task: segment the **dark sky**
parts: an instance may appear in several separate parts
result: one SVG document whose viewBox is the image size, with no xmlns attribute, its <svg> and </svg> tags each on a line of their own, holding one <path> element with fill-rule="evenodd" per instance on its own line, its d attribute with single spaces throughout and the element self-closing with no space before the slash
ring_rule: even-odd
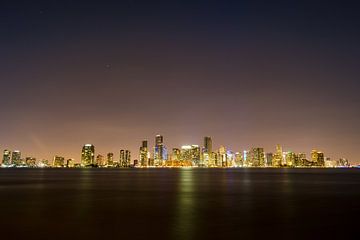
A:
<svg viewBox="0 0 360 240">
<path fill-rule="evenodd" d="M 78 1 L 51 0 L 42 2 L 0 1 L 0 67 L 1 93 L 0 148 L 20 149 L 27 155 L 51 159 L 55 153 L 79 160 L 82 144 L 94 143 L 99 153 L 115 152 L 117 156 L 119 149 L 130 149 L 136 159 L 141 139 L 149 139 L 152 147 L 155 134 L 162 133 L 169 148 L 187 144 L 202 144 L 203 135 L 212 136 L 216 148 L 222 143 L 235 152 L 255 146 L 265 147 L 265 151 L 273 151 L 278 142 L 287 150 L 310 152 L 312 148 L 317 148 L 333 158 L 346 157 L 355 162 L 360 162 L 358 151 L 360 144 L 360 78 L 360 5 L 349 1 L 183 1 Z"/>
</svg>

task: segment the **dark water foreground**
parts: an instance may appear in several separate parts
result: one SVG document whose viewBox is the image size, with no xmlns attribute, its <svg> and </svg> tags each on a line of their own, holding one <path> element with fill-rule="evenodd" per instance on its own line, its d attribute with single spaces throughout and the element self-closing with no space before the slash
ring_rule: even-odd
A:
<svg viewBox="0 0 360 240">
<path fill-rule="evenodd" d="M 117 170 L 99 169 L 0 169 L 0 239 L 327 239 L 359 239 L 360 233 L 360 170 L 352 169 L 149 169 L 121 169 Z"/>
</svg>

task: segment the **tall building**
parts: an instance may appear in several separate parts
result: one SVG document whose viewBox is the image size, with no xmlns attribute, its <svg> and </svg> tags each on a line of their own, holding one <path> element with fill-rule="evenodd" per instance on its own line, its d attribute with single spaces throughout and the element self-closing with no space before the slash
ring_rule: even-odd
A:
<svg viewBox="0 0 360 240">
<path fill-rule="evenodd" d="M 120 150 L 120 159 L 119 161 L 120 167 L 130 167 L 131 161 L 131 152 L 128 150 Z"/>
<path fill-rule="evenodd" d="M 236 152 L 235 155 L 235 166 L 238 167 L 243 167 L 243 157 L 241 153 L 242 152 Z"/>
<path fill-rule="evenodd" d="M 20 166 L 22 164 L 21 159 L 21 152 L 18 150 L 16 150 L 12 152 L 12 154 L 11 161 L 14 166 Z"/>
<path fill-rule="evenodd" d="M 95 164 L 95 149 L 94 145 L 90 144 L 85 144 L 82 149 L 81 161 L 81 165 L 84 167 L 86 167 L 91 166 Z"/>
<path fill-rule="evenodd" d="M 8 166 L 11 165 L 11 151 L 9 150 L 4 150 L 3 155 L 3 159 L 2 163 L 4 166 Z"/>
<path fill-rule="evenodd" d="M 61 156 L 54 156 L 53 163 L 53 167 L 64 167 L 65 165 L 65 158 Z"/>
<path fill-rule="evenodd" d="M 70 168 L 74 167 L 74 163 L 75 165 L 74 160 L 75 159 L 67 159 L 66 161 L 66 165 L 64 165 L 68 168 Z"/>
<path fill-rule="evenodd" d="M 167 151 L 163 141 L 163 136 L 159 135 L 156 135 L 155 139 L 154 156 L 154 162 L 155 166 L 160 166 L 164 165 L 164 161 L 168 160 L 167 159 Z"/>
<path fill-rule="evenodd" d="M 250 156 L 251 166 L 256 167 L 264 167 L 265 165 L 265 160 L 264 149 L 262 148 L 252 148 L 250 152 Z"/>
<path fill-rule="evenodd" d="M 108 153 L 107 156 L 107 166 L 113 166 L 114 164 L 114 154 L 112 153 Z"/>
<path fill-rule="evenodd" d="M 149 155 L 148 146 L 148 142 L 149 141 L 145 140 L 143 142 L 142 140 L 142 145 L 140 146 L 139 155 L 139 162 L 142 167 L 146 167 L 149 166 L 150 162 L 149 164 Z"/>
<path fill-rule="evenodd" d="M 288 153 L 287 151 L 285 155 L 286 165 L 288 167 L 295 167 L 296 158 L 296 154 L 294 152 L 290 151 Z"/>
<path fill-rule="evenodd" d="M 212 152 L 212 141 L 211 137 L 207 136 L 205 137 L 204 138 L 204 153 L 208 153 L 208 154 Z"/>
<path fill-rule="evenodd" d="M 192 147 L 189 145 L 185 145 L 181 147 L 181 156 L 180 158 L 181 166 L 191 166 L 192 164 Z"/>
<path fill-rule="evenodd" d="M 197 145 L 191 145 L 191 155 L 192 165 L 195 166 L 199 166 L 200 162 L 200 154 L 201 156 L 200 147 Z"/>
<path fill-rule="evenodd" d="M 225 147 L 224 146 L 220 146 L 219 150 L 218 151 L 218 156 L 216 162 L 216 166 L 219 167 L 226 167 L 227 165 L 227 151 Z"/>
<path fill-rule="evenodd" d="M 315 166 L 324 167 L 325 165 L 324 153 L 320 151 L 314 150 L 312 150 L 311 155 L 311 159 L 313 163 Z"/>
<path fill-rule="evenodd" d="M 266 161 L 265 165 L 268 167 L 274 166 L 273 165 L 272 163 L 273 159 L 273 153 L 266 153 L 265 161 Z"/>
<path fill-rule="evenodd" d="M 283 151 L 281 145 L 277 144 L 276 147 L 276 152 L 273 157 L 272 161 L 272 165 L 275 167 L 281 167 L 283 164 Z"/>
</svg>

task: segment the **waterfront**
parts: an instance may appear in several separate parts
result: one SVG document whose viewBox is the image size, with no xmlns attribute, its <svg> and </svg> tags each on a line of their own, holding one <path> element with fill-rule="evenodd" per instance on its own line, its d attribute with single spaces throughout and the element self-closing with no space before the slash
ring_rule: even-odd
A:
<svg viewBox="0 0 360 240">
<path fill-rule="evenodd" d="M 360 214 L 360 171 L 356 169 L 185 169 L 0 169 L 0 194 L 1 214 L 0 223 L 2 234 L 7 239 L 50 239 L 86 239 L 228 239 L 232 238 L 253 239 L 267 238 L 271 239 L 342 238 L 355 235 Z"/>
</svg>

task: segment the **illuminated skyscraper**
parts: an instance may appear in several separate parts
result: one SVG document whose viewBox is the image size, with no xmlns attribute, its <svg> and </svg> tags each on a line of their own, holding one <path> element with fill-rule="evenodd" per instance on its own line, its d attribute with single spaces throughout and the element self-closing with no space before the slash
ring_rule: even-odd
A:
<svg viewBox="0 0 360 240">
<path fill-rule="evenodd" d="M 120 150 L 120 162 L 119 160 L 120 167 L 130 167 L 131 161 L 131 152 L 128 150 Z"/>
<path fill-rule="evenodd" d="M 216 163 L 217 168 L 218 167 L 226 167 L 227 165 L 227 152 L 225 147 L 224 146 L 220 146 L 220 147 L 218 151 L 218 155 Z"/>
<path fill-rule="evenodd" d="M 197 145 L 191 145 L 191 151 L 192 165 L 195 166 L 199 166 L 200 160 L 200 147 Z"/>
<path fill-rule="evenodd" d="M 317 166 L 321 167 L 325 166 L 325 164 L 324 153 L 316 150 L 312 150 L 311 155 L 312 162 L 313 162 L 315 166 Z"/>
<path fill-rule="evenodd" d="M 251 166 L 256 167 L 264 167 L 265 165 L 265 160 L 264 149 L 262 148 L 252 148 L 249 154 L 250 154 L 250 156 Z"/>
<path fill-rule="evenodd" d="M 65 165 L 65 158 L 61 156 L 54 156 L 53 163 L 53 167 L 64 167 Z"/>
<path fill-rule="evenodd" d="M 139 151 L 139 158 L 140 164 L 142 167 L 146 167 L 149 166 L 149 155 L 148 146 L 148 142 L 149 141 L 145 140 L 141 142 L 143 143 L 142 144 Z"/>
<path fill-rule="evenodd" d="M 64 165 L 68 168 L 70 168 L 74 167 L 74 163 L 75 165 L 74 160 L 75 159 L 67 159 L 66 161 L 66 165 Z"/>
<path fill-rule="evenodd" d="M 211 137 L 207 136 L 205 137 L 204 138 L 204 153 L 208 153 L 208 154 L 212 152 L 212 141 Z"/>
<path fill-rule="evenodd" d="M 235 166 L 238 167 L 243 167 L 243 157 L 241 152 L 236 152 L 235 155 Z"/>
<path fill-rule="evenodd" d="M 8 166 L 11 165 L 11 151 L 9 150 L 4 150 L 3 155 L 3 159 L 2 163 L 4 166 Z"/>
<path fill-rule="evenodd" d="M 108 153 L 107 156 L 107 166 L 111 166 L 110 167 L 114 165 L 114 154 L 112 153 Z"/>
<path fill-rule="evenodd" d="M 84 168 L 85 167 L 91 166 L 95 164 L 95 149 L 94 145 L 90 144 L 87 144 L 83 146 L 82 151 L 81 160 L 81 164 Z"/>
<path fill-rule="evenodd" d="M 273 157 L 273 153 L 266 153 L 265 161 L 267 162 L 265 164 L 267 167 L 271 167 L 272 165 Z"/>
<path fill-rule="evenodd" d="M 295 165 L 296 158 L 296 154 L 291 151 L 287 152 L 286 152 L 285 156 L 286 164 L 287 167 L 294 167 Z"/>
<path fill-rule="evenodd" d="M 14 166 L 20 166 L 21 164 L 21 152 L 18 150 L 16 150 L 12 152 L 12 154 L 11 161 Z"/>
<path fill-rule="evenodd" d="M 188 145 L 185 145 L 181 147 L 181 165 L 184 166 L 191 166 L 192 164 L 192 147 Z"/>
<path fill-rule="evenodd" d="M 167 153 L 166 148 L 164 145 L 163 140 L 163 136 L 159 135 L 156 135 L 155 141 L 154 154 L 154 162 L 155 166 L 160 166 L 164 165 L 164 161 L 167 160 Z"/>
<path fill-rule="evenodd" d="M 274 154 L 272 163 L 274 167 L 278 167 L 282 166 L 283 162 L 283 153 L 281 145 L 277 144 L 276 147 L 276 153 Z"/>
</svg>

